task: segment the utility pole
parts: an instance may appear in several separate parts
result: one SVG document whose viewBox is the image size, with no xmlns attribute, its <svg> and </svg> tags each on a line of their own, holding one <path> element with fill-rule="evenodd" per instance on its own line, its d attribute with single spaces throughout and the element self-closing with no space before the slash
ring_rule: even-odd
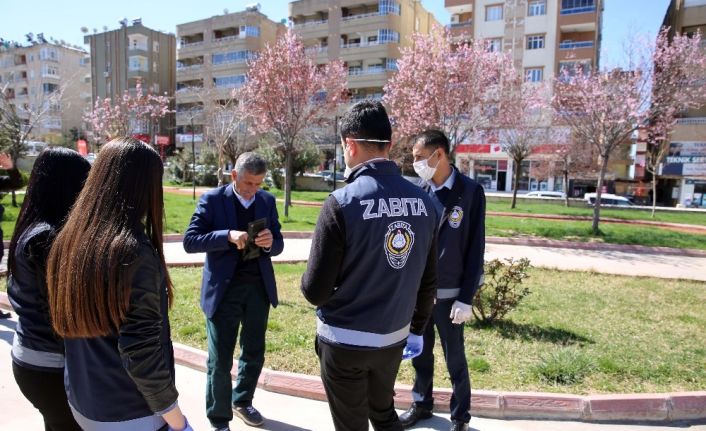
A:
<svg viewBox="0 0 706 431">
<path fill-rule="evenodd" d="M 195 154 L 194 131 L 194 117 L 192 114 L 190 117 L 191 134 L 192 136 L 191 140 L 192 152 L 192 190 L 193 188 L 192 195 L 192 200 L 195 201 L 196 175 L 196 159 Z"/>
<path fill-rule="evenodd" d="M 333 170 L 332 174 L 333 184 L 333 191 L 337 190 L 336 189 L 336 182 L 337 164 L 336 149 L 339 141 L 338 134 L 338 116 L 334 116 L 334 138 L 333 143 L 334 141 L 333 150 Z"/>
</svg>

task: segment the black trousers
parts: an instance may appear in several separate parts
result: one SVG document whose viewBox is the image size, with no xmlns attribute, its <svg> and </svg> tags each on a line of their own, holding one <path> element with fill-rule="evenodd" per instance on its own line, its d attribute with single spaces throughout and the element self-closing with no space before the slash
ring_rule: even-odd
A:
<svg viewBox="0 0 706 431">
<path fill-rule="evenodd" d="M 63 372 L 45 372 L 20 366 L 13 361 L 12 366 L 15 379 L 22 393 L 39 411 L 43 415 L 46 431 L 82 431 L 74 419 L 68 404 L 66 393 L 64 387 L 64 379 Z"/>
<path fill-rule="evenodd" d="M 440 300 L 434 305 L 432 319 L 427 325 L 424 335 L 424 346 L 422 354 L 412 360 L 416 375 L 412 393 L 415 404 L 431 411 L 433 407 L 433 395 L 434 357 L 435 333 L 434 326 L 438 330 L 445 361 L 452 384 L 452 395 L 450 401 L 451 420 L 467 423 L 472 419 L 470 414 L 471 400 L 471 386 L 464 346 L 464 325 L 453 324 L 449 316 L 454 300 Z"/>
<path fill-rule="evenodd" d="M 399 431 L 403 430 L 394 407 L 394 385 L 401 360 L 403 346 L 371 350 L 360 350 L 348 349 L 316 340 L 317 353 L 320 359 L 321 375 L 336 431 L 355 431 L 368 430 L 368 419 L 376 430 L 390 430 Z"/>
</svg>

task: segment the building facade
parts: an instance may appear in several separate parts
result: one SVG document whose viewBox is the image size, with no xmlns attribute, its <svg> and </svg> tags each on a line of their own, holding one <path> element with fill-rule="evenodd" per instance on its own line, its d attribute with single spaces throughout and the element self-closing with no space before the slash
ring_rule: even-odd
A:
<svg viewBox="0 0 706 431">
<path fill-rule="evenodd" d="M 659 182 L 658 199 L 661 204 L 706 208 L 706 105 L 698 109 L 690 110 L 678 119 L 671 137 L 669 152 L 663 165 Z M 672 34 L 677 33 L 689 35 L 695 35 L 700 32 L 702 47 L 706 50 L 706 0 L 672 0 L 665 15 L 663 26 L 670 27 Z"/>
<path fill-rule="evenodd" d="M 143 25 L 141 19 L 135 19 L 129 24 L 127 20 L 123 20 L 119 29 L 84 36 L 84 43 L 89 46 L 91 68 L 90 75 L 92 98 L 93 104 L 97 99 L 122 97 L 125 91 L 135 94 L 137 82 L 140 81 L 144 92 L 149 90 L 155 93 L 173 97 L 176 89 L 176 40 L 175 35 L 149 29 Z M 146 124 L 131 124 L 132 134 L 145 142 L 157 141 L 161 145 L 166 146 L 174 143 L 174 115 L 169 114 L 156 125 Z"/>
<path fill-rule="evenodd" d="M 83 124 L 82 117 L 86 108 L 90 105 L 90 82 L 84 78 L 89 71 L 89 63 L 86 52 L 80 48 L 69 46 L 56 42 L 47 42 L 41 34 L 36 39 L 28 37 L 32 40 L 25 45 L 12 42 L 0 45 L 0 89 L 4 88 L 5 95 L 15 107 L 17 113 L 29 123 L 34 123 L 30 138 L 52 144 L 59 144 L 74 138 L 83 132 Z"/>
<path fill-rule="evenodd" d="M 450 31 L 458 42 L 469 40 L 484 40 L 489 51 L 510 51 L 516 67 L 524 72 L 525 80 L 531 82 L 550 81 L 565 71 L 598 68 L 601 37 L 602 0 L 445 0 L 445 6 L 451 15 Z M 494 134 L 485 134 L 457 148 L 457 164 L 491 191 L 512 191 L 513 162 L 503 151 Z M 595 190 L 595 179 L 591 178 L 573 180 L 569 187 L 565 186 L 561 177 L 535 178 L 532 166 L 541 160 L 543 147 L 550 151 L 552 142 L 548 142 L 522 164 L 518 190 L 525 191 L 547 190 L 568 191 L 571 196 L 581 196 L 586 192 Z M 609 180 L 627 175 L 627 167 L 631 164 L 626 157 L 619 156 Z"/>
<path fill-rule="evenodd" d="M 424 9 L 420 0 L 298 0 L 289 3 L 289 24 L 302 38 L 307 51 L 314 55 L 319 65 L 338 59 L 343 61 L 348 70 L 348 87 L 351 91 L 352 101 L 356 102 L 365 98 L 382 99 L 384 86 L 397 68 L 396 62 L 401 56 L 399 49 L 410 45 L 409 36 L 416 32 L 428 33 L 437 22 L 433 15 Z"/>
<path fill-rule="evenodd" d="M 248 61 L 252 59 L 269 44 L 274 44 L 278 36 L 286 30 L 283 24 L 274 22 L 259 11 L 259 7 L 249 7 L 245 11 L 226 14 L 177 25 L 177 35 L 179 42 L 176 67 L 176 143 L 178 148 L 191 144 L 192 138 L 197 147 L 208 141 L 208 127 L 205 120 L 212 114 L 208 110 L 209 102 L 224 101 L 231 98 L 231 90 L 244 85 L 248 68 Z"/>
</svg>

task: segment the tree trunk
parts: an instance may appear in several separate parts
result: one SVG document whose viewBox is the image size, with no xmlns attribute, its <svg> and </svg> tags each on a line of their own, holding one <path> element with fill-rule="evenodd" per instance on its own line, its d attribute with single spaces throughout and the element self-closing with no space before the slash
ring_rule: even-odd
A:
<svg viewBox="0 0 706 431">
<path fill-rule="evenodd" d="M 569 178 L 568 171 L 564 171 L 563 175 L 564 181 L 565 202 L 565 207 L 569 207 L 570 206 L 569 195 Z"/>
<path fill-rule="evenodd" d="M 224 185 L 225 183 L 223 179 L 223 145 L 219 145 L 218 148 L 218 167 L 217 171 L 218 179 L 218 186 L 220 187 Z"/>
<path fill-rule="evenodd" d="M 17 207 L 18 205 L 16 199 L 16 195 L 15 190 L 13 190 L 11 191 L 12 201 L 12 205 L 13 207 Z"/>
<path fill-rule="evenodd" d="M 288 211 L 291 204 L 291 193 L 293 177 L 292 167 L 293 165 L 293 145 L 287 145 L 286 148 L 287 148 L 285 168 L 285 196 L 284 211 L 285 217 L 290 216 Z"/>
<path fill-rule="evenodd" d="M 596 200 L 594 206 L 594 211 L 592 225 L 592 235 L 599 235 L 600 205 L 600 201 L 604 179 L 605 174 L 607 170 L 608 161 L 608 157 L 604 157 L 601 166 L 597 185 L 596 196 Z"/>
<path fill-rule="evenodd" d="M 514 171 L 513 186 L 513 193 L 511 203 L 511 209 L 514 209 L 516 207 L 517 191 L 519 180 L 519 176 L 521 168 L 521 162 L 519 163 L 515 161 L 513 161 L 514 165 L 513 169 Z"/>
<path fill-rule="evenodd" d="M 656 189 L 657 177 L 656 173 L 652 175 L 652 205 L 651 218 L 655 219 L 656 201 Z"/>
</svg>

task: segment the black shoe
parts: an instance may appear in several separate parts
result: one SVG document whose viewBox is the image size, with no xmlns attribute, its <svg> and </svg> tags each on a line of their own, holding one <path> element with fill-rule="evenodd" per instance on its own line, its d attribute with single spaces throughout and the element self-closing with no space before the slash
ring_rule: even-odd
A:
<svg viewBox="0 0 706 431">
<path fill-rule="evenodd" d="M 466 423 L 461 421 L 457 421 L 453 420 L 450 429 L 450 431 L 467 431 L 469 427 L 468 423 Z"/>
<path fill-rule="evenodd" d="M 261 426 L 264 422 L 262 415 L 252 406 L 234 406 L 233 410 L 236 416 L 237 416 L 245 423 L 250 426 L 256 427 Z"/>
<path fill-rule="evenodd" d="M 231 431 L 229 427 L 229 426 L 226 425 L 225 427 L 212 427 L 212 431 Z"/>
<path fill-rule="evenodd" d="M 12 317 L 12 316 L 10 312 L 6 312 L 0 311 L 0 319 L 7 319 Z"/>
<path fill-rule="evenodd" d="M 420 407 L 413 403 L 411 407 L 405 412 L 399 416 L 400 422 L 404 428 L 408 428 L 414 425 L 421 419 L 427 419 L 433 417 L 432 411 L 424 408 Z"/>
</svg>

